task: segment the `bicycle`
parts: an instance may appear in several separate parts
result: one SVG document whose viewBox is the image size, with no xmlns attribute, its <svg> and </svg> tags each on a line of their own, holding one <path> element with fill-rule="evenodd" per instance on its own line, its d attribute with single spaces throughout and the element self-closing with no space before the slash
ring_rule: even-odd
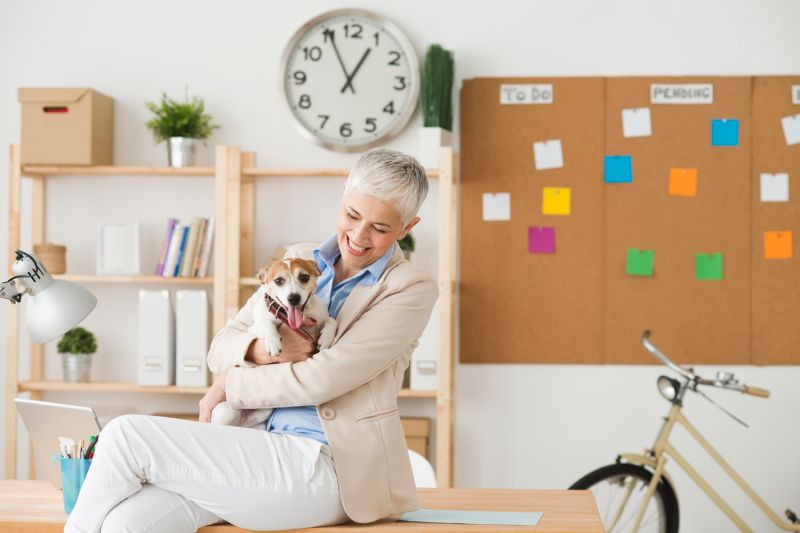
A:
<svg viewBox="0 0 800 533">
<path fill-rule="evenodd" d="M 767 398 L 770 391 L 741 384 L 730 372 L 718 371 L 715 379 L 706 379 L 694 373 L 693 369 L 678 366 L 649 341 L 650 331 L 642 333 L 641 342 L 648 351 L 670 369 L 679 375 L 680 379 L 662 375 L 656 380 L 659 391 L 672 405 L 653 446 L 643 454 L 624 453 L 617 456 L 616 463 L 602 467 L 586 475 L 573 484 L 569 489 L 592 490 L 607 533 L 618 531 L 651 531 L 661 533 L 677 533 L 679 524 L 679 507 L 673 484 L 665 468 L 667 454 L 688 474 L 742 532 L 751 532 L 747 525 L 670 443 L 668 439 L 676 423 L 682 425 L 762 511 L 782 530 L 800 532 L 800 520 L 791 509 L 785 511 L 788 523 L 782 520 L 706 440 L 682 413 L 684 395 L 688 391 L 695 392 L 747 427 L 745 423 L 714 402 L 700 390 L 700 385 L 736 391 L 746 394 Z"/>
</svg>

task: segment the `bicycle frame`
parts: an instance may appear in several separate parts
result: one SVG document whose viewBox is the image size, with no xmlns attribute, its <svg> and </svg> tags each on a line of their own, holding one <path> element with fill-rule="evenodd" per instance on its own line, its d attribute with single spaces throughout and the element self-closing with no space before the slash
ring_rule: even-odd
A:
<svg viewBox="0 0 800 533">
<path fill-rule="evenodd" d="M 754 503 L 782 530 L 800 532 L 800 525 L 784 522 L 723 458 L 682 414 L 681 393 L 671 409 L 659 433 L 653 448 L 646 457 L 636 454 L 624 454 L 620 456 L 633 463 L 650 466 L 654 472 L 634 522 L 633 532 L 637 531 L 644 516 L 648 504 L 662 476 L 669 478 L 664 468 L 667 460 L 665 456 L 669 455 L 734 523 L 741 531 L 751 533 L 752 531 L 724 500 L 670 443 L 668 439 L 675 425 L 680 424 L 708 453 L 737 484 Z"/>
</svg>

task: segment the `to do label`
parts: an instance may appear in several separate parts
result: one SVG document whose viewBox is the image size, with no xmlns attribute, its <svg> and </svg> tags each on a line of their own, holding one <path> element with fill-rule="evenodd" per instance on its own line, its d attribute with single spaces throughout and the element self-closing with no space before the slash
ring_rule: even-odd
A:
<svg viewBox="0 0 800 533">
<path fill-rule="evenodd" d="M 500 103 L 504 105 L 522 104 L 526 105 L 531 104 L 553 104 L 553 91 L 552 84 L 502 84 L 500 92 Z"/>
</svg>

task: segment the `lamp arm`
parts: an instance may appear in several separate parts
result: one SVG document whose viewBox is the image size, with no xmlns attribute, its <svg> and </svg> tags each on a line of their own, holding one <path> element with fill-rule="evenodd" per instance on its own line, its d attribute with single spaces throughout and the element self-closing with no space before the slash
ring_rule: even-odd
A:
<svg viewBox="0 0 800 533">
<path fill-rule="evenodd" d="M 21 300 L 24 293 L 25 295 L 28 291 L 27 289 L 21 292 L 17 288 L 14 280 L 23 276 L 15 276 L 4 282 L 0 283 L 0 298 L 6 299 L 10 300 L 12 304 L 19 303 Z"/>
</svg>

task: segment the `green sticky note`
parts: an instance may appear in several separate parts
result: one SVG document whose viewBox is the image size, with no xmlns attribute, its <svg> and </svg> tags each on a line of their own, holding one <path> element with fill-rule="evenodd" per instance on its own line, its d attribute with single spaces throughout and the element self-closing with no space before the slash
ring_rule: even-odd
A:
<svg viewBox="0 0 800 533">
<path fill-rule="evenodd" d="M 723 269 L 723 257 L 722 253 L 714 253 L 712 254 L 700 253 L 696 255 L 696 280 L 724 280 Z"/>
<path fill-rule="evenodd" d="M 642 250 L 631 248 L 627 250 L 626 273 L 627 275 L 653 277 L 654 250 Z"/>
</svg>

